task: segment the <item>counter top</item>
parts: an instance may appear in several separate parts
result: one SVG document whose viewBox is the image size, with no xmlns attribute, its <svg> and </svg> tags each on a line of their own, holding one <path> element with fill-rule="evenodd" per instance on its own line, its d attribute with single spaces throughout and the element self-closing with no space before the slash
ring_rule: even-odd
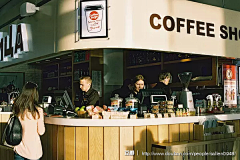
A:
<svg viewBox="0 0 240 160">
<path fill-rule="evenodd" d="M 117 127 L 126 126 L 142 126 L 155 125 L 170 124 L 191 123 L 199 122 L 200 119 L 204 119 L 214 118 L 220 120 L 236 120 L 240 119 L 240 113 L 237 113 L 233 114 L 225 114 L 211 115 L 193 116 L 183 117 L 163 118 L 152 118 L 126 119 L 91 119 L 75 118 L 69 117 L 63 118 L 49 117 L 45 117 L 45 123 L 48 124 L 60 125 L 69 126 L 102 126 L 100 127 L 109 126 L 119 126 Z"/>
<path fill-rule="evenodd" d="M 0 112 L 0 114 L 12 114 L 12 112 Z"/>
</svg>

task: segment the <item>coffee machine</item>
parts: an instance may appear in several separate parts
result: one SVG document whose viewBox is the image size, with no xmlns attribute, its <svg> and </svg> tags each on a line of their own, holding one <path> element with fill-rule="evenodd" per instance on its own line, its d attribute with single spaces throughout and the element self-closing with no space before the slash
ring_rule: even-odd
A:
<svg viewBox="0 0 240 160">
<path fill-rule="evenodd" d="M 183 88 L 180 95 L 180 103 L 182 103 L 184 107 L 185 108 L 194 109 L 194 104 L 193 99 L 192 92 L 188 90 L 188 86 L 190 82 L 192 76 L 192 72 L 185 72 L 183 73 L 179 73 L 178 76 L 183 86 Z"/>
</svg>

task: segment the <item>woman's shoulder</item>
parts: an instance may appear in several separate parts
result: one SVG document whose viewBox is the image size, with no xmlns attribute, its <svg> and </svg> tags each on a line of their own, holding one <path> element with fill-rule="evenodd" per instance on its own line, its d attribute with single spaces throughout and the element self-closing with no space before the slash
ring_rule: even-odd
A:
<svg viewBox="0 0 240 160">
<path fill-rule="evenodd" d="M 37 106 L 38 107 L 36 107 L 39 112 L 43 112 L 43 109 L 42 108 Z"/>
</svg>

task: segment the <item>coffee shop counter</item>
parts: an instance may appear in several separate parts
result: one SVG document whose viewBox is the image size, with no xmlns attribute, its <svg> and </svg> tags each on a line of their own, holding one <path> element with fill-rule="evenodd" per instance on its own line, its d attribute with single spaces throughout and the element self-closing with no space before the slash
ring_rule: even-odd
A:
<svg viewBox="0 0 240 160">
<path fill-rule="evenodd" d="M 131 160 L 135 159 L 140 160 L 150 160 L 151 156 L 142 155 L 142 152 L 151 152 L 151 146 L 153 143 L 190 141 L 194 139 L 194 123 L 203 118 L 216 118 L 219 120 L 230 120 L 234 123 L 237 134 L 240 134 L 239 128 L 240 118 L 240 113 L 235 114 L 227 114 L 203 116 L 177 117 L 173 118 L 145 119 L 91 119 L 67 118 L 45 117 L 45 124 L 46 130 L 45 134 L 41 137 L 44 155 L 43 155 L 42 160 L 106 160 Z M 0 147 L 0 160 L 13 160 L 13 152 Z M 1 116 L 1 131 L 3 130 L 3 126 L 6 122 L 8 118 L 0 114 Z M 135 155 L 125 155 L 128 154 L 132 154 L 134 150 Z M 239 148 L 239 143 L 237 143 Z"/>
<path fill-rule="evenodd" d="M 69 117 L 63 118 L 57 117 L 45 117 L 45 123 L 48 124 L 54 125 L 75 126 L 83 126 L 92 127 L 96 126 L 101 127 L 113 127 L 134 126 L 141 126 L 156 125 L 171 124 L 192 123 L 199 122 L 200 119 L 209 119 L 213 118 L 219 120 L 225 121 L 226 120 L 236 120 L 240 119 L 240 113 L 238 114 L 226 114 L 210 115 L 192 116 L 182 117 L 162 118 L 148 118 L 128 119 L 98 119 L 78 118 Z"/>
<path fill-rule="evenodd" d="M 69 118 L 61 118 L 45 117 L 46 129 L 46 134 L 42 137 L 44 154 L 43 159 L 57 159 L 80 160 L 126 160 L 130 159 L 145 160 L 150 160 L 152 156 L 143 156 L 141 152 L 151 152 L 151 147 L 152 143 L 165 142 L 188 141 L 194 139 L 194 126 L 193 124 L 203 118 L 216 118 L 219 120 L 233 120 L 237 125 L 236 129 L 239 133 L 239 124 L 240 114 L 223 114 L 219 115 L 200 116 L 178 117 L 173 118 L 137 119 L 91 119 Z M 135 151 L 135 156 L 125 156 L 129 153 L 125 151 Z"/>
</svg>

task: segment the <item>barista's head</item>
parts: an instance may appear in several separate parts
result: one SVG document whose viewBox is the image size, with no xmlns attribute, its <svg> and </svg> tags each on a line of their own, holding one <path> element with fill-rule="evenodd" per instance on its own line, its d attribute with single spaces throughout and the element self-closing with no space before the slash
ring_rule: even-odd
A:
<svg viewBox="0 0 240 160">
<path fill-rule="evenodd" d="M 134 77 L 133 82 L 133 88 L 135 92 L 139 92 L 141 88 L 142 90 L 144 87 L 144 77 L 142 75 L 138 75 Z"/>
<path fill-rule="evenodd" d="M 92 81 L 90 77 L 91 76 L 84 76 L 80 77 L 79 81 L 80 79 L 80 89 L 83 91 L 87 92 L 91 87 Z"/>
<path fill-rule="evenodd" d="M 166 85 L 168 85 L 171 78 L 171 76 L 170 72 L 164 71 L 161 73 L 160 73 L 159 77 L 159 81 L 165 84 Z"/>
</svg>

